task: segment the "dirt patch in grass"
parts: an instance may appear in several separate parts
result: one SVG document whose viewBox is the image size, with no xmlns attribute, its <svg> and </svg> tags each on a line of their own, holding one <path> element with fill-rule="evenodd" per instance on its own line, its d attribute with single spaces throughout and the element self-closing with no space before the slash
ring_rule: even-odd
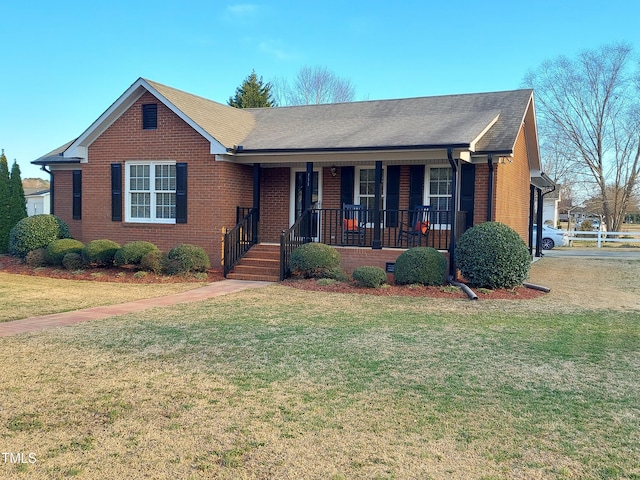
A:
<svg viewBox="0 0 640 480">
<path fill-rule="evenodd" d="M 6 273 L 44 277 L 69 280 L 84 280 L 104 282 L 144 284 L 161 283 L 208 282 L 220 281 L 224 278 L 221 269 L 211 269 L 204 275 L 158 275 L 148 272 L 142 272 L 126 266 L 122 267 L 87 268 L 74 271 L 70 271 L 57 267 L 40 267 L 36 268 L 28 266 L 16 257 L 5 255 L 0 255 L 0 271 Z"/>
</svg>

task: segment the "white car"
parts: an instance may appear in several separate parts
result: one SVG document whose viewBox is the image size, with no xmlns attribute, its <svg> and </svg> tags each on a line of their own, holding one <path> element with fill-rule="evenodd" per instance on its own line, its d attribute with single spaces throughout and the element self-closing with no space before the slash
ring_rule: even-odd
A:
<svg viewBox="0 0 640 480">
<path fill-rule="evenodd" d="M 556 246 L 569 246 L 569 238 L 567 232 L 562 230 L 543 225 L 542 236 L 542 249 L 546 250 L 550 250 Z M 537 225 L 533 225 L 533 235 L 534 247 L 537 241 Z"/>
</svg>

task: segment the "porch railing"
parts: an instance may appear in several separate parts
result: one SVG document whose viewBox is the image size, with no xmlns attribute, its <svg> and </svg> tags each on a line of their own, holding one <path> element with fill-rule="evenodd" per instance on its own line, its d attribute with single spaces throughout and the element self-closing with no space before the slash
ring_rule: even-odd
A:
<svg viewBox="0 0 640 480">
<path fill-rule="evenodd" d="M 383 248 L 409 248 L 415 246 L 427 246 L 442 250 L 448 250 L 450 245 L 452 213 L 450 210 L 432 210 L 429 214 L 429 230 L 422 235 L 407 235 L 402 233 L 416 228 L 411 224 L 412 212 L 408 210 L 382 210 L 380 214 L 380 225 L 378 242 L 374 242 L 375 230 L 373 221 L 374 217 L 374 211 L 365 209 L 361 214 L 361 228 L 357 235 L 345 229 L 346 209 L 315 209 L 310 212 L 312 240 L 335 246 L 353 246 L 372 247 L 375 243 Z M 466 212 L 459 210 L 456 214 L 456 227 L 455 232 L 457 238 L 465 231 L 466 219 Z"/>
<path fill-rule="evenodd" d="M 254 208 L 244 209 L 238 208 L 237 211 L 238 222 L 231 230 L 227 230 L 224 236 L 224 248 L 223 252 L 224 256 L 223 262 L 224 268 L 224 275 L 225 277 L 247 252 L 250 248 L 258 242 L 258 209 Z"/>
<path fill-rule="evenodd" d="M 282 232 L 280 240 L 280 281 L 284 280 L 291 273 L 290 260 L 292 252 L 300 245 L 313 241 L 313 229 L 310 220 L 314 218 L 311 210 L 306 210 L 289 229 Z"/>
</svg>

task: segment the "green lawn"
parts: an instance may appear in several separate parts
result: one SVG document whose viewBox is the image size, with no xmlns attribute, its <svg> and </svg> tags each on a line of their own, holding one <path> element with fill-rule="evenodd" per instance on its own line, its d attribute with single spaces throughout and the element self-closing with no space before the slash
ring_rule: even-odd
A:
<svg viewBox="0 0 640 480">
<path fill-rule="evenodd" d="M 0 449 L 7 452 L 33 452 L 38 460 L 32 464 L 0 464 L 0 478 L 304 478 L 605 479 L 640 478 L 640 307 L 593 308 L 587 303 L 553 293 L 531 301 L 468 301 L 325 294 L 274 286 L 189 305 L 180 305 L 36 334 L 0 339 L 0 362 L 4 366 L 0 388 Z M 535 266 L 538 284 L 553 269 L 561 259 L 546 259 Z M 606 276 L 612 265 L 594 260 L 591 266 Z"/>
</svg>

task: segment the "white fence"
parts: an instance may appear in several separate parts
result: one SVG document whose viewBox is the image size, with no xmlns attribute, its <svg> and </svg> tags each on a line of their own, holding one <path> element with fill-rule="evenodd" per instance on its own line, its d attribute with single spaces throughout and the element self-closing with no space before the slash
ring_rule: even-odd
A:
<svg viewBox="0 0 640 480">
<path fill-rule="evenodd" d="M 640 244 L 640 232 L 617 232 L 595 231 L 568 231 L 570 246 L 572 241 L 597 241 L 597 248 L 601 248 L 603 242 L 630 243 Z"/>
</svg>

